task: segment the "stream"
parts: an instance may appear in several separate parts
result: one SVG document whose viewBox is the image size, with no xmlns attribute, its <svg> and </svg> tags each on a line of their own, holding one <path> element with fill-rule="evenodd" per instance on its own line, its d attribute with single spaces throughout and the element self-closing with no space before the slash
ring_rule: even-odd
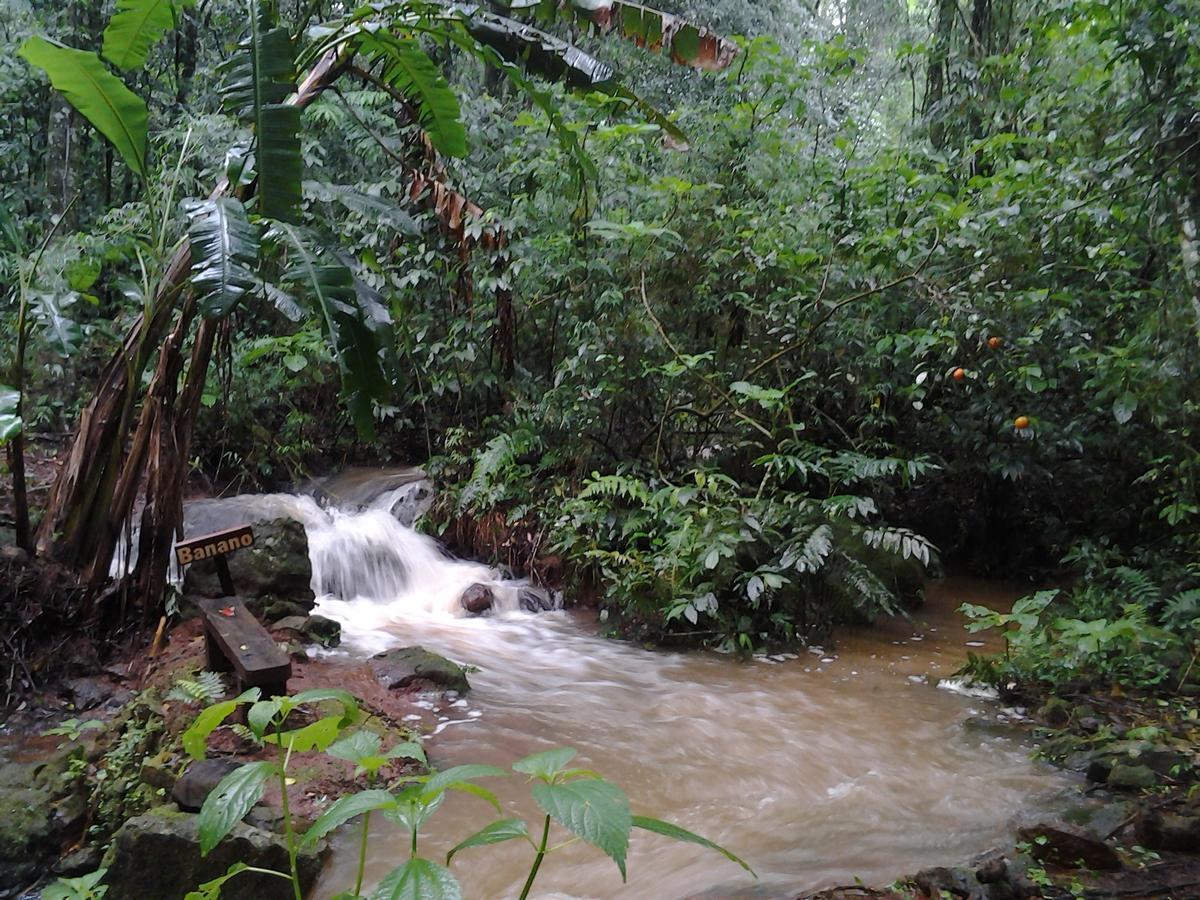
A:
<svg viewBox="0 0 1200 900">
<path fill-rule="evenodd" d="M 308 526 L 319 612 L 342 622 L 344 642 L 333 658 L 355 660 L 387 648 L 417 644 L 475 668 L 470 695 L 431 702 L 419 725 L 437 734 L 430 760 L 437 769 L 471 762 L 507 766 L 526 754 L 562 745 L 578 749 L 577 765 L 597 771 L 627 790 L 634 812 L 664 818 L 725 845 L 756 869 L 758 884 L 736 865 L 704 849 L 635 830 L 628 860 L 628 884 L 602 852 L 576 841 L 549 856 L 533 894 L 559 898 L 634 898 L 729 897 L 742 890 L 813 889 L 861 880 L 875 885 L 928 866 L 957 863 L 1008 840 L 1013 816 L 1050 808 L 1070 780 L 1029 757 L 1029 747 L 1014 739 L 963 727 L 964 718 L 997 713 L 996 703 L 939 687 L 981 641 L 965 632 L 955 608 L 964 601 L 1003 608 L 1023 591 L 992 582 L 951 577 L 930 585 L 927 604 L 910 618 L 841 631 L 832 650 L 817 648 L 744 662 L 720 654 L 654 651 L 600 637 L 594 614 L 560 610 L 535 615 L 517 610 L 518 583 L 483 565 L 450 559 L 433 540 L 407 527 L 426 494 L 415 481 L 331 513 L 306 498 L 297 499 Z M 451 866 L 468 898 L 516 898 L 533 857 L 527 844 L 516 842 L 464 851 Z M 452 794 L 422 835 L 421 854 L 442 862 L 446 850 L 499 815 L 478 797 Z M 407 856 L 408 834 L 375 817 L 368 857 L 367 884 L 374 884 Z M 316 896 L 325 900 L 353 885 L 358 830 L 337 834 L 332 858 Z M 488 780 L 501 799 L 505 816 L 523 816 L 532 828 L 541 818 L 522 778 Z M 498 612 L 483 618 L 462 618 L 456 597 L 475 581 L 492 586 Z"/>
</svg>

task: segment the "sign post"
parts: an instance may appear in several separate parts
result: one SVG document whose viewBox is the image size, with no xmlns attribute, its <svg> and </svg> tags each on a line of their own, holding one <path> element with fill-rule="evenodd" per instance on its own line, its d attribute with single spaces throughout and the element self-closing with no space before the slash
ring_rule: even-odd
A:
<svg viewBox="0 0 1200 900">
<path fill-rule="evenodd" d="M 181 566 L 207 559 L 213 559 L 221 587 L 227 596 L 236 596 L 235 589 L 225 556 L 234 551 L 252 546 L 254 542 L 253 532 L 250 525 L 244 525 L 192 538 L 176 543 L 175 550 L 177 560 Z"/>
</svg>

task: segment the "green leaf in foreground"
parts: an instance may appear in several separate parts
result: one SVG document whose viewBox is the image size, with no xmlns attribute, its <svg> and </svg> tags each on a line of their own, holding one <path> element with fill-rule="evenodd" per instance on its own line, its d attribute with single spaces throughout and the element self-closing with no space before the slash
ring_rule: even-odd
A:
<svg viewBox="0 0 1200 900">
<path fill-rule="evenodd" d="M 375 789 L 341 797 L 325 810 L 305 833 L 300 842 L 301 847 L 313 845 L 322 837 L 359 815 L 372 811 L 394 807 L 397 803 L 388 791 Z"/>
<path fill-rule="evenodd" d="M 458 851 L 472 847 L 491 845 L 519 838 L 528 839 L 528 829 L 526 824 L 522 819 L 513 818 L 495 821 L 461 842 L 449 851 L 446 859 L 447 865 Z"/>
<path fill-rule="evenodd" d="M 277 773 L 276 764 L 266 761 L 258 761 L 244 765 L 225 776 L 205 799 L 199 814 L 199 832 L 201 855 L 207 855 L 251 809 L 262 797 L 268 779 Z"/>
<path fill-rule="evenodd" d="M 513 771 L 539 778 L 547 779 L 560 771 L 572 759 L 578 754 L 574 748 L 564 747 L 529 755 L 512 764 Z"/>
<path fill-rule="evenodd" d="M 261 691 L 257 688 L 251 688 L 235 699 L 216 704 L 201 711 L 191 725 L 184 733 L 181 739 L 184 750 L 194 759 L 204 759 L 207 737 L 242 703 L 257 701 Z"/>
<path fill-rule="evenodd" d="M 123 82 L 109 71 L 94 53 L 74 49 L 38 36 L 32 36 L 23 43 L 18 54 L 32 65 L 46 72 L 54 88 L 105 137 L 109 140 L 133 171 L 143 178 L 147 177 L 145 164 L 148 122 L 148 114 L 145 102 L 131 91 Z"/>
<path fill-rule="evenodd" d="M 740 866 L 752 875 L 757 876 L 751 867 L 739 857 L 721 846 L 701 836 L 680 827 L 664 821 L 649 817 L 641 816 L 632 816 L 632 823 L 634 827 L 660 834 L 678 841 L 691 843 L 714 850 Z"/>
<path fill-rule="evenodd" d="M 626 873 L 625 863 L 632 823 L 627 796 L 618 786 L 601 779 L 585 779 L 564 784 L 538 784 L 533 787 L 533 796 L 538 805 L 557 822 L 579 837 L 602 850 L 616 863 L 624 880 Z"/>
<path fill-rule="evenodd" d="M 12 388 L 5 385 L 0 385 L 0 446 L 19 435 L 22 428 L 22 420 L 17 414 L 20 397 L 19 392 Z"/>
<path fill-rule="evenodd" d="M 102 55 L 120 69 L 137 69 L 144 65 L 149 51 L 165 32 L 174 26 L 175 16 L 172 0 L 118 0 L 117 9 L 104 31 Z"/>
<path fill-rule="evenodd" d="M 462 900 L 461 889 L 456 879 L 447 869 L 433 862 L 420 858 L 413 858 L 391 872 L 380 884 L 372 896 L 372 900 Z"/>
<path fill-rule="evenodd" d="M 221 889 L 225 883 L 249 867 L 244 863 L 234 863 L 224 875 L 200 885 L 197 890 L 189 892 L 185 895 L 184 900 L 220 900 Z"/>
</svg>

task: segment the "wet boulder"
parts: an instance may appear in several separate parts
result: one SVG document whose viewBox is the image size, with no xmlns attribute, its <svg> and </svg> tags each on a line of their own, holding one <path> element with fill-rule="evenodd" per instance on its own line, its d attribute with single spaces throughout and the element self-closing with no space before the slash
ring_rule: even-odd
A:
<svg viewBox="0 0 1200 900">
<path fill-rule="evenodd" d="M 1140 811 L 1135 823 L 1134 832 L 1140 845 L 1149 849 L 1194 853 L 1200 852 L 1200 816 L 1164 813 L 1153 809 Z"/>
<path fill-rule="evenodd" d="M 229 773 L 239 768 L 240 764 L 232 760 L 214 758 L 193 761 L 175 782 L 171 790 L 171 797 L 183 811 L 198 812 L 207 797 Z"/>
<path fill-rule="evenodd" d="M 446 658 L 418 646 L 387 650 L 371 658 L 370 667 L 377 680 L 390 690 L 417 691 L 425 690 L 467 692 L 470 688 L 464 669 Z"/>
<path fill-rule="evenodd" d="M 974 872 L 967 868 L 932 867 L 916 874 L 912 880 L 925 896 L 936 897 L 969 898 L 967 900 L 983 900 L 987 896 L 977 879 Z"/>
<path fill-rule="evenodd" d="M 471 585 L 465 590 L 460 598 L 460 604 L 466 612 L 472 615 L 482 615 L 493 607 L 494 599 L 493 591 L 488 586 L 477 583 Z"/>
<path fill-rule="evenodd" d="M 305 616 L 292 615 L 274 621 L 271 630 L 277 639 L 299 643 L 315 643 L 327 648 L 337 647 L 341 641 L 341 627 L 340 623 L 319 615 Z"/>
<path fill-rule="evenodd" d="M 550 592 L 543 588 L 529 584 L 518 587 L 518 604 L 523 611 L 536 613 L 553 610 L 555 606 L 554 599 Z"/>
<path fill-rule="evenodd" d="M 1095 871 L 1107 871 L 1121 868 L 1121 862 L 1115 850 L 1108 844 L 1084 830 L 1063 823 L 1055 824 L 1041 823 L 1020 828 L 1018 832 L 1021 839 L 1031 845 L 1030 853 L 1040 862 L 1068 868 L 1086 868 Z"/>
<path fill-rule="evenodd" d="M 220 877 L 236 862 L 286 873 L 289 863 L 287 844 L 281 836 L 244 824 L 237 824 L 228 837 L 203 858 L 199 851 L 198 816 L 161 807 L 128 820 L 116 834 L 103 862 L 108 870 L 104 881 L 109 887 L 107 896 L 143 900 L 177 900 L 202 883 Z M 293 893 L 290 883 L 279 877 L 243 872 L 225 884 L 221 891 L 222 900 L 291 900 Z M 311 850 L 301 851 L 298 862 L 303 893 L 307 894 L 314 886 L 322 866 L 321 854 Z"/>
<path fill-rule="evenodd" d="M 1130 765 L 1120 764 L 1112 767 L 1107 776 L 1106 780 L 1107 786 L 1120 790 L 1142 790 L 1156 786 L 1159 782 L 1159 776 L 1147 765 Z"/>
<path fill-rule="evenodd" d="M 323 647 L 330 648 L 337 647 L 341 642 L 341 626 L 338 622 L 319 615 L 308 616 L 304 629 L 304 633 L 307 638 Z"/>
</svg>

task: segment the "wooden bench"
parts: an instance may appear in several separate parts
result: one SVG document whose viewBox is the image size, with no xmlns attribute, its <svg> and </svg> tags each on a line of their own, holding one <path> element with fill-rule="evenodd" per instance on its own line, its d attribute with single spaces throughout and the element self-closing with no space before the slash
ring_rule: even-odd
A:
<svg viewBox="0 0 1200 900">
<path fill-rule="evenodd" d="M 250 687 L 259 687 L 265 697 L 287 694 L 287 682 L 291 675 L 291 661 L 261 624 L 237 597 L 203 598 L 198 601 L 204 628 L 208 669 L 220 672 L 235 671 L 239 693 Z"/>
</svg>

